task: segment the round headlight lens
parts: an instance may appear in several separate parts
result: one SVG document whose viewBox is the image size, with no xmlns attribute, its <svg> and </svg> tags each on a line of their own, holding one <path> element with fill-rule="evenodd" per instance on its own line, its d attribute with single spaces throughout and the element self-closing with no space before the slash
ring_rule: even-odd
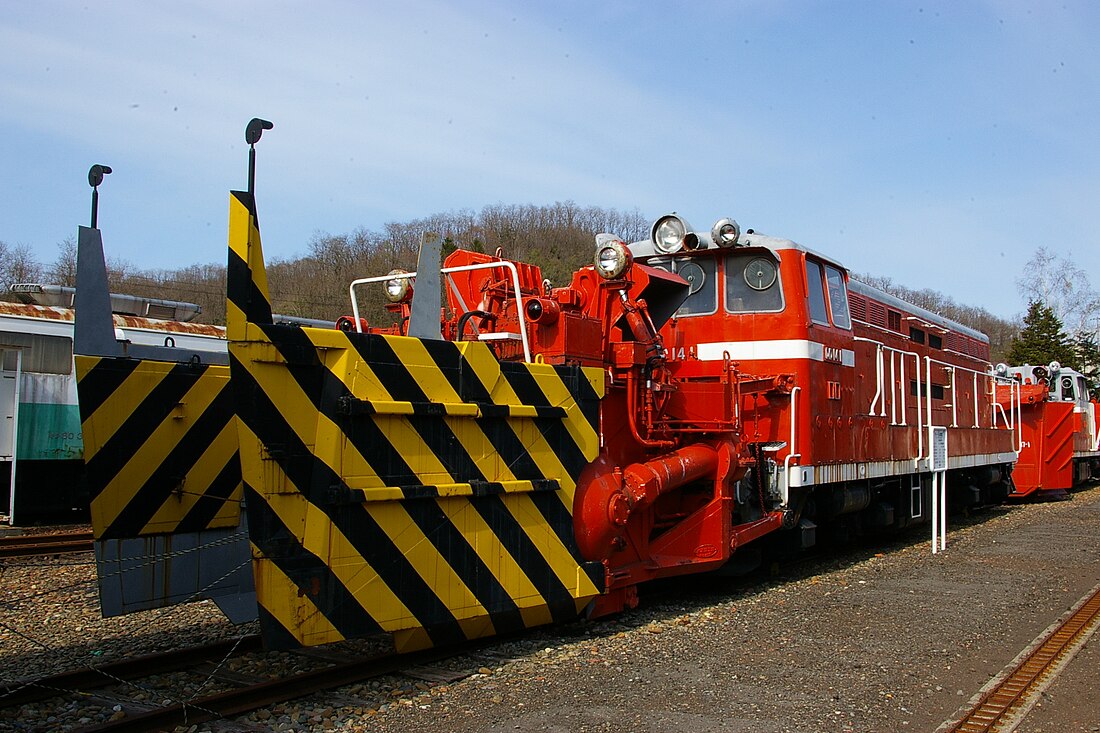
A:
<svg viewBox="0 0 1100 733">
<path fill-rule="evenodd" d="M 626 244 L 612 235 L 602 235 L 597 235 L 597 243 L 596 254 L 594 262 L 597 272 L 605 279 L 615 279 L 621 277 L 627 270 L 632 262 L 632 258 Z"/>
<path fill-rule="evenodd" d="M 383 282 L 383 293 L 386 299 L 392 303 L 398 303 L 404 300 L 409 290 L 409 283 L 410 281 L 408 277 L 396 277 Z M 393 269 L 387 275 L 407 275 L 407 271 L 402 269 Z"/>
<path fill-rule="evenodd" d="M 665 254 L 670 254 L 682 248 L 687 229 L 682 220 L 675 216 L 667 216 L 657 221 L 653 229 L 652 239 L 656 249 Z"/>
<path fill-rule="evenodd" d="M 730 218 L 724 218 L 716 222 L 711 232 L 713 241 L 720 246 L 725 248 L 736 246 L 740 233 L 740 228 L 736 221 Z"/>
</svg>

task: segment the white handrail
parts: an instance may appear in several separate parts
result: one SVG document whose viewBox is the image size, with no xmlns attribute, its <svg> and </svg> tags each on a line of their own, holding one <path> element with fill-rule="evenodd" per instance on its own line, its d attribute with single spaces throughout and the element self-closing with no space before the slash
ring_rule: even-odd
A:
<svg viewBox="0 0 1100 733">
<path fill-rule="evenodd" d="M 518 273 L 518 269 L 513 262 L 505 260 L 499 260 L 491 262 L 441 268 L 442 273 L 449 276 L 453 273 L 505 267 L 510 271 L 512 282 L 516 296 L 516 309 L 525 360 L 528 364 L 532 362 Z M 417 272 L 404 272 L 353 280 L 349 288 L 349 293 L 351 301 L 355 328 L 357 333 L 362 333 L 358 304 L 354 288 L 359 285 L 381 282 L 397 279 L 415 279 Z M 448 283 L 453 285 L 450 277 Z"/>
<path fill-rule="evenodd" d="M 896 379 L 894 351 L 890 351 L 890 373 L 891 395 L 891 425 L 897 425 L 897 418 L 896 401 L 893 397 L 894 386 L 897 382 Z M 903 400 L 903 412 L 904 410 L 904 390 L 902 390 Z"/>
<path fill-rule="evenodd" d="M 976 371 L 973 376 L 972 390 L 974 411 L 974 422 L 973 427 L 976 428 L 980 427 L 979 414 L 978 389 L 978 376 Z"/>
<path fill-rule="evenodd" d="M 790 421 L 789 450 L 788 454 L 784 460 L 784 468 L 786 480 L 786 491 L 788 496 L 784 498 L 784 504 L 786 504 L 789 497 L 790 486 L 791 482 L 791 463 L 794 458 L 801 459 L 801 454 L 796 452 L 797 399 L 797 395 L 801 390 L 801 386 L 796 386 L 791 389 Z"/>
<path fill-rule="evenodd" d="M 929 466 L 932 462 L 934 449 L 933 445 L 934 437 L 932 431 L 933 427 L 933 420 L 931 388 L 932 384 L 931 377 L 931 364 L 932 360 L 930 356 L 925 356 L 925 375 L 926 379 L 925 392 L 929 455 L 928 456 Z M 918 386 L 918 400 L 920 393 L 919 384 Z"/>
<path fill-rule="evenodd" d="M 956 371 L 954 365 L 946 368 L 949 372 L 951 381 L 950 385 L 951 397 L 952 419 L 951 427 L 958 427 L 957 416 L 957 403 L 958 401 L 957 394 Z"/>
<path fill-rule="evenodd" d="M 926 401 L 930 406 L 931 382 L 930 368 L 933 363 L 951 370 L 951 385 L 947 388 L 952 391 L 952 400 L 950 404 L 952 411 L 952 427 L 957 427 L 957 400 L 955 394 L 956 383 L 955 378 L 956 371 L 968 372 L 974 375 L 975 391 L 974 397 L 975 413 L 975 427 L 980 427 L 980 422 L 978 418 L 977 381 L 978 376 L 995 376 L 992 371 L 992 365 L 986 364 L 987 370 L 983 372 L 925 356 L 926 364 L 926 378 L 928 382 L 928 397 Z M 991 400 L 995 405 L 995 384 L 991 388 Z M 931 417 L 929 413 L 929 425 L 931 425 Z"/>
<path fill-rule="evenodd" d="M 1005 428 L 1013 432 L 1014 441 L 1013 450 L 1018 456 L 1022 448 L 1022 385 L 1014 379 L 1007 377 L 1001 377 L 990 371 L 992 400 L 991 421 L 991 427 L 997 429 L 997 412 L 999 411 Z M 998 384 L 1007 384 L 1010 389 L 1010 400 L 1009 411 L 1006 415 L 1004 407 L 996 399 L 996 388 Z"/>
<path fill-rule="evenodd" d="M 874 416 L 876 407 L 880 410 L 880 416 L 885 417 L 885 387 L 884 383 L 885 371 L 882 355 L 884 351 L 890 352 L 890 379 L 891 425 L 900 426 L 908 426 L 907 411 L 907 401 L 906 356 L 913 357 L 915 366 L 915 379 L 917 387 L 917 419 L 918 455 L 914 460 L 917 465 L 923 457 L 924 441 L 920 394 L 921 371 L 920 366 L 920 355 L 913 351 L 908 351 L 888 346 L 876 340 L 863 337 L 854 337 L 854 341 L 876 345 L 876 394 L 867 413 Z M 899 356 L 900 368 L 900 383 L 895 394 L 895 354 Z M 900 395 L 901 422 L 897 420 L 896 404 L 898 395 Z"/>
</svg>

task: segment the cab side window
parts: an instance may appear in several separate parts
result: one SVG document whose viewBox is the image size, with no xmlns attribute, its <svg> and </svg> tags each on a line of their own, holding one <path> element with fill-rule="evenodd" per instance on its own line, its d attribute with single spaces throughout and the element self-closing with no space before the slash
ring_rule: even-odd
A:
<svg viewBox="0 0 1100 733">
<path fill-rule="evenodd" d="M 828 292 L 833 324 L 838 328 L 851 329 L 851 322 L 847 292 L 843 273 L 838 269 L 832 266 L 826 265 L 825 267 Z"/>
<path fill-rule="evenodd" d="M 824 291 L 824 284 L 821 264 L 810 260 L 806 260 L 806 278 L 810 317 L 812 322 L 824 325 L 829 325 L 828 315 Z"/>
</svg>

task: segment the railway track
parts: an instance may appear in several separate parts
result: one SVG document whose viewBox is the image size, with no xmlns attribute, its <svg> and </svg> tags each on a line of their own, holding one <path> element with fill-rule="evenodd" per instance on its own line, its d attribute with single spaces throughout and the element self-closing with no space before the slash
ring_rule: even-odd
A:
<svg viewBox="0 0 1100 733">
<path fill-rule="evenodd" d="M 327 655 L 317 650 L 298 650 L 301 654 L 329 661 L 327 666 L 292 675 L 250 683 L 235 674 L 219 675 L 217 671 L 231 656 L 242 656 L 261 649 L 260 636 L 252 635 L 238 639 L 143 656 L 9 685 L 6 689 L 0 688 L 0 708 L 12 708 L 57 696 L 75 695 L 93 701 L 98 695 L 91 691 L 172 672 L 193 672 L 237 684 L 236 688 L 153 709 L 122 703 L 128 714 L 124 718 L 78 729 L 78 733 L 114 733 L 167 729 L 235 716 L 292 699 L 433 663 L 497 643 L 502 639 L 481 640 L 462 645 L 405 654 L 391 653 L 340 659 L 340 654 Z M 112 701 L 120 699 L 117 694 L 105 693 Z"/>
<path fill-rule="evenodd" d="M 50 555 L 89 551 L 93 549 L 93 534 L 89 532 L 60 533 L 29 535 L 10 535 L 0 536 L 0 558 Z"/>
<path fill-rule="evenodd" d="M 193 699 L 186 702 L 130 715 L 120 720 L 79 729 L 74 733 L 138 733 L 150 730 L 171 729 L 176 726 L 197 724 L 217 719 L 241 715 L 257 709 L 331 689 L 437 662 L 494 644 L 501 638 L 471 642 L 461 645 L 405 654 L 389 653 L 363 657 L 335 663 L 323 668 L 242 686 L 238 688 Z"/>
<path fill-rule="evenodd" d="M 1031 650 L 1016 660 L 1013 665 L 985 690 L 960 718 L 939 729 L 942 733 L 990 733 L 1013 730 L 1061 668 L 1084 642 L 1100 623 L 1100 586 L 1097 586 L 1064 620 L 1045 634 Z"/>
<path fill-rule="evenodd" d="M 232 654 L 241 654 L 262 648 L 259 635 L 249 635 L 239 639 L 151 654 L 35 679 L 10 684 L 0 690 L 0 708 L 13 707 L 71 693 L 79 693 L 153 675 L 182 670 L 210 661 L 221 660 Z"/>
</svg>

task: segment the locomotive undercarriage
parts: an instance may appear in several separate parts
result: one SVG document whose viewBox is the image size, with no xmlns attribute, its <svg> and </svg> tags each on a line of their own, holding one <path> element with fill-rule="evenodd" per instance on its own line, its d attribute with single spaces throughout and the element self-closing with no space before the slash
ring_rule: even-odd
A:
<svg viewBox="0 0 1100 733">
<path fill-rule="evenodd" d="M 933 473 L 925 472 L 863 480 L 842 482 L 792 489 L 789 501 L 791 519 L 784 522 L 783 530 L 798 530 L 786 542 L 805 549 L 827 539 L 843 541 L 854 537 L 883 535 L 930 523 L 932 516 Z M 1003 502 L 1011 489 L 1010 466 L 980 466 L 947 471 L 947 512 L 957 514 L 971 509 Z"/>
</svg>

